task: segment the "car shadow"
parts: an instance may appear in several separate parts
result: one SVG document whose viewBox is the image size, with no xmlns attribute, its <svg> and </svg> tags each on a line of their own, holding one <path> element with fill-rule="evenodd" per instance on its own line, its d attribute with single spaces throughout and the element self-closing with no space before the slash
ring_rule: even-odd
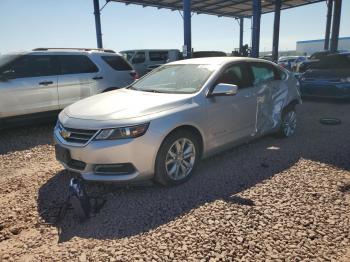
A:
<svg viewBox="0 0 350 262">
<path fill-rule="evenodd" d="M 54 121 L 46 122 L 45 123 L 14 127 L 4 129 L 0 131 L 0 138 L 1 136 L 0 145 L 0 155 L 9 153 L 17 151 L 27 150 L 39 145 L 45 145 L 53 143 L 52 135 L 54 126 Z"/>
<path fill-rule="evenodd" d="M 60 223 L 56 223 L 56 218 L 68 192 L 68 185 L 71 175 L 65 171 L 61 171 L 50 179 L 39 189 L 38 200 L 38 211 L 45 222 L 50 223 L 58 227 L 60 232 L 59 241 L 64 242 L 75 236 L 85 238 L 108 239 L 118 239 L 146 232 L 168 223 L 182 216 L 203 205 L 217 200 L 221 200 L 234 205 L 242 205 L 248 208 L 253 208 L 254 201 L 238 195 L 243 191 L 252 187 L 286 170 L 298 162 L 301 158 L 324 163 L 346 170 L 350 170 L 350 163 L 348 155 L 350 151 L 350 136 L 344 134 L 350 129 L 350 117 L 344 118 L 341 125 L 335 126 L 327 126 L 319 123 L 319 119 L 323 114 L 322 108 L 318 112 L 309 111 L 306 107 L 304 116 L 299 122 L 299 127 L 295 135 L 287 139 L 280 139 L 270 136 L 264 137 L 232 149 L 202 161 L 192 178 L 184 184 L 170 188 L 166 188 L 155 185 L 151 186 L 142 186 L 118 187 L 111 185 L 99 188 L 93 185 L 94 192 L 101 195 L 107 200 L 101 211 L 83 223 L 79 223 L 70 210 Z M 337 116 L 341 113 L 344 108 L 340 108 Z"/>
</svg>

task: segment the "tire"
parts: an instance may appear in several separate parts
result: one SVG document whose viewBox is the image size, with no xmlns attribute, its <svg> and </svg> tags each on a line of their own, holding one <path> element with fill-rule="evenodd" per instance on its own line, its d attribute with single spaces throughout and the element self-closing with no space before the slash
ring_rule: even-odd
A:
<svg viewBox="0 0 350 262">
<path fill-rule="evenodd" d="M 297 121 L 296 116 L 296 112 L 295 107 L 288 107 L 290 108 L 286 108 L 283 112 L 282 115 L 281 124 L 278 133 L 277 133 L 279 137 L 286 138 L 291 136 L 295 133 Z"/>
<path fill-rule="evenodd" d="M 190 179 L 194 172 L 197 166 L 201 156 L 201 147 L 199 138 L 191 132 L 186 130 L 179 130 L 172 133 L 164 140 L 157 154 L 155 165 L 155 173 L 154 180 L 158 183 L 164 186 L 171 186 L 181 184 Z"/>
</svg>

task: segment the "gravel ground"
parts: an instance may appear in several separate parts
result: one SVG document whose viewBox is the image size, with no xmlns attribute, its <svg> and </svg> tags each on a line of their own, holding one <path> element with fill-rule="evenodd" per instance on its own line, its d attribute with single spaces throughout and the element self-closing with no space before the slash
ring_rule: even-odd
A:
<svg viewBox="0 0 350 262">
<path fill-rule="evenodd" d="M 114 186 L 90 186 L 90 192 L 102 192 L 107 201 L 103 208 L 85 223 L 79 223 L 70 210 L 60 223 L 55 223 L 55 219 L 65 198 L 70 177 L 55 160 L 52 142 L 52 125 L 5 130 L 0 132 L 0 261 L 176 261 L 350 261 L 350 104 L 343 104 L 309 101 L 299 108 L 299 125 L 296 135 L 288 139 L 277 139 L 273 137 L 265 137 L 225 152 L 202 162 L 193 178 L 186 184 L 168 189 L 153 185 L 137 185 L 122 188 Z M 340 126 L 327 126 L 319 124 L 318 119 L 323 116 L 335 116 L 343 121 Z"/>
</svg>

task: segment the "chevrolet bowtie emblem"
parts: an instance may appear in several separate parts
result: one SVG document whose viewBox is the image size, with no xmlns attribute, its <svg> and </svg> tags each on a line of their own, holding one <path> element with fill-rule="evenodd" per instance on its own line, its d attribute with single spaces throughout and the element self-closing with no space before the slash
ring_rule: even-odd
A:
<svg viewBox="0 0 350 262">
<path fill-rule="evenodd" d="M 69 138 L 71 134 L 72 133 L 64 129 L 63 128 L 60 132 L 60 135 L 65 139 Z"/>
</svg>

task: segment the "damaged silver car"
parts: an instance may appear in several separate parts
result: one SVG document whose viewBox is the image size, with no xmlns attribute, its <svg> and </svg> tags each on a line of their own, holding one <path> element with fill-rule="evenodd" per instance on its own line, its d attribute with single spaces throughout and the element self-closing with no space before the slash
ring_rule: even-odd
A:
<svg viewBox="0 0 350 262">
<path fill-rule="evenodd" d="M 296 105 L 301 103 L 300 95 L 297 86 L 297 81 L 292 74 L 273 63 L 260 59 L 220 57 L 183 60 L 167 64 L 157 69 L 126 88 L 94 96 L 80 101 L 68 107 L 61 112 L 54 133 L 56 144 L 56 158 L 69 170 L 80 173 L 83 179 L 93 181 L 128 182 L 146 179 L 152 179 L 166 186 L 182 183 L 189 179 L 194 172 L 201 158 L 211 155 L 232 146 L 269 133 L 276 133 L 283 137 L 290 137 L 296 130 Z"/>
</svg>

